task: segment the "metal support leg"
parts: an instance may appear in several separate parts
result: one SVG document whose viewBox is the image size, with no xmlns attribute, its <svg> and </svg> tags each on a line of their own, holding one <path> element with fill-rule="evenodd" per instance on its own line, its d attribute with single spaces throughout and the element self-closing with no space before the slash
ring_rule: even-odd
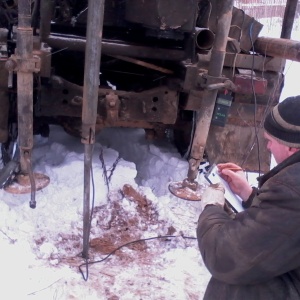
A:
<svg viewBox="0 0 300 300">
<path fill-rule="evenodd" d="M 84 174 L 84 192 L 83 215 L 83 249 L 82 254 L 83 258 L 88 258 L 89 243 L 90 225 L 90 179 L 93 149 L 93 145 L 95 141 L 95 129 L 97 114 L 99 79 L 102 35 L 104 11 L 104 0 L 89 0 L 88 6 L 87 39 L 85 57 L 84 87 L 83 92 L 82 124 L 82 141 L 85 145 Z"/>
<path fill-rule="evenodd" d="M 25 67 L 26 68 L 18 68 L 17 76 L 18 112 L 18 134 L 20 153 L 20 157 L 21 173 L 28 174 L 27 164 L 24 153 L 30 153 L 33 146 L 33 74 L 31 70 Z M 31 25 L 30 2 L 24 0 L 18 1 L 18 17 L 17 40 L 16 56 L 23 62 L 29 61 L 32 57 L 33 45 L 33 35 Z"/>
<path fill-rule="evenodd" d="M 197 114 L 195 135 L 193 141 L 191 152 L 191 157 L 189 161 L 188 179 L 191 183 L 196 179 L 200 162 L 202 161 L 207 139 L 218 90 L 205 90 L 201 107 Z M 221 1 L 220 6 L 217 31 L 214 44 L 211 55 L 211 58 L 208 69 L 208 75 L 214 77 L 220 77 L 222 74 L 223 67 L 226 50 L 227 41 L 232 17 L 233 1 L 231 0 Z"/>
<path fill-rule="evenodd" d="M 198 190 L 198 184 L 194 181 L 197 177 L 200 163 L 202 161 L 207 139 L 218 90 L 211 90 L 205 89 L 200 109 L 197 113 L 196 122 L 196 128 L 191 151 L 191 155 L 189 161 L 189 168 L 187 177 L 179 187 L 177 182 L 175 185 L 170 184 L 169 188 L 172 193 L 179 197 L 190 200 L 195 200 L 195 196 L 200 199 L 201 196 Z M 213 49 L 212 47 L 211 57 L 208 69 L 208 76 L 215 77 L 221 77 L 226 51 L 227 40 L 232 18 L 233 0 L 218 1 L 219 9 L 218 24 Z"/>
<path fill-rule="evenodd" d="M 49 177 L 39 174 L 33 174 L 31 163 L 31 157 L 33 145 L 33 72 L 39 71 L 38 60 L 35 60 L 33 56 L 33 34 L 31 26 L 31 2 L 27 0 L 18 0 L 18 17 L 17 40 L 17 46 L 15 55 L 12 55 L 6 64 L 6 68 L 11 72 L 17 69 L 17 98 L 18 120 L 18 141 L 20 152 L 20 173 L 15 183 L 5 188 L 6 191 L 13 193 L 31 193 L 30 208 L 36 208 L 35 194 L 36 190 L 40 189 L 48 185 L 49 181 Z"/>
</svg>

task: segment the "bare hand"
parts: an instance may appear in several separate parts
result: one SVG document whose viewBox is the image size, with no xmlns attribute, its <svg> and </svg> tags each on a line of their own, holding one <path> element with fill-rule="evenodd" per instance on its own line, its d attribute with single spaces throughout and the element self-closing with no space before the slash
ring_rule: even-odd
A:
<svg viewBox="0 0 300 300">
<path fill-rule="evenodd" d="M 217 165 L 220 176 L 227 182 L 232 191 L 233 192 L 242 198 L 243 201 L 246 201 L 249 197 L 252 191 L 252 189 L 247 180 L 242 168 L 237 165 L 233 163 L 225 163 L 223 164 L 219 164 Z"/>
</svg>

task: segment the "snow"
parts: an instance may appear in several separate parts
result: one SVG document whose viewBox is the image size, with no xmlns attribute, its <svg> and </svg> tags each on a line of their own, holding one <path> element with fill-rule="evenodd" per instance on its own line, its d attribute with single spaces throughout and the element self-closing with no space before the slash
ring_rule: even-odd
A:
<svg viewBox="0 0 300 300">
<path fill-rule="evenodd" d="M 108 299 L 112 300 L 151 299 L 202 299 L 210 275 L 203 263 L 198 248 L 195 229 L 200 211 L 199 202 L 180 200 L 168 192 L 168 182 L 185 179 L 188 165 L 170 142 L 146 142 L 143 130 L 131 129 L 106 129 L 98 136 L 94 149 L 93 161 L 94 197 L 95 207 L 91 224 L 90 247 L 90 262 L 96 262 L 86 267 L 81 265 L 82 275 L 78 267 L 85 262 L 80 255 L 82 250 L 83 174 L 84 147 L 79 140 L 66 134 L 60 127 L 52 126 L 49 138 L 35 137 L 33 156 L 33 170 L 50 176 L 50 184 L 44 189 L 36 193 L 37 206 L 35 210 L 29 207 L 30 195 L 12 195 L 0 189 L 0 263 L 2 270 L 0 277 L 2 299 L 26 299 Z M 300 87 L 298 83 L 299 63 L 288 61 L 286 69 L 286 82 L 281 98 L 300 94 Z M 131 244 L 116 251 L 108 257 L 109 253 L 123 245 L 133 241 L 147 238 L 151 240 Z M 293 38 L 299 40 L 297 36 L 299 24 L 297 20 Z M 104 168 L 110 181 L 108 187 L 105 183 Z"/>
<path fill-rule="evenodd" d="M 50 185 L 36 193 L 37 208 L 32 210 L 29 206 L 30 195 L 12 195 L 0 189 L 1 232 L 0 230 L 1 265 L 4 271 L 1 275 L 2 294 L 13 299 L 201 299 L 210 276 L 203 264 L 197 245 L 195 229 L 200 210 L 199 202 L 180 200 L 168 192 L 168 182 L 185 179 L 187 170 L 187 161 L 182 158 L 172 144 L 167 141 L 161 142 L 146 142 L 143 130 L 135 129 L 105 129 L 100 133 L 94 146 L 93 163 L 93 176 L 95 188 L 95 205 L 91 228 L 90 261 L 100 261 L 112 251 L 124 244 L 137 240 L 150 238 L 149 241 L 136 243 L 120 249 L 104 261 L 89 265 L 88 274 L 85 265 L 81 267 L 84 277 L 77 268 L 86 261 L 79 255 L 82 251 L 83 171 L 84 147 L 79 140 L 66 134 L 60 127 L 52 126 L 49 138 L 36 137 L 32 156 L 34 172 L 46 174 L 50 177 Z M 110 181 L 108 190 L 103 174 L 104 165 Z"/>
</svg>

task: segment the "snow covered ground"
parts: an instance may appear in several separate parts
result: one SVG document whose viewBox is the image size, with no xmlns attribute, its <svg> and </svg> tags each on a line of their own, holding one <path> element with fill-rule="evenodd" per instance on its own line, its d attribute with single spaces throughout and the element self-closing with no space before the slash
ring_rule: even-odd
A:
<svg viewBox="0 0 300 300">
<path fill-rule="evenodd" d="M 132 129 L 106 129 L 98 136 L 94 151 L 93 164 L 93 174 L 95 193 L 95 206 L 91 226 L 90 262 L 96 262 L 86 267 L 80 255 L 82 248 L 83 174 L 83 146 L 80 141 L 66 134 L 60 128 L 53 126 L 49 138 L 35 137 L 33 157 L 34 163 L 34 171 L 49 175 L 50 185 L 36 194 L 37 205 L 36 209 L 29 208 L 30 195 L 12 195 L 0 189 L 0 232 L 1 298 L 6 299 L 63 299 L 98 299 L 121 300 L 132 299 L 179 300 L 202 299 L 210 275 L 203 264 L 195 238 L 195 230 L 199 211 L 199 202 L 191 202 L 178 199 L 170 194 L 167 187 L 169 182 L 180 180 L 186 177 L 187 163 L 170 143 L 149 143 L 145 141 L 143 131 Z M 300 63 L 288 62 L 286 69 L 286 82 L 281 98 L 300 94 L 299 75 Z M 109 190 L 105 183 L 104 168 L 109 179 Z M 294 30 L 293 39 L 299 40 L 299 30 Z M 130 242 L 144 239 L 150 239 L 129 244 Z"/>
<path fill-rule="evenodd" d="M 83 146 L 79 140 L 68 135 L 58 127 L 53 126 L 49 138 L 36 137 L 33 155 L 35 172 L 46 174 L 51 178 L 50 185 L 36 194 L 37 206 L 35 210 L 29 207 L 29 195 L 12 195 L 0 189 L 0 234 L 2 295 L 12 299 L 201 299 L 210 276 L 202 262 L 195 237 L 196 224 L 199 213 L 199 202 L 192 202 L 181 200 L 170 194 L 167 187 L 170 181 L 181 180 L 186 177 L 187 163 L 170 143 L 149 143 L 145 140 L 143 130 L 129 129 L 106 129 L 98 137 L 94 148 L 93 167 L 93 175 L 95 190 L 95 206 L 92 223 L 91 236 L 90 261 L 98 261 L 104 259 L 110 252 L 126 243 L 137 240 L 157 237 L 161 238 L 136 243 L 120 249 L 104 261 L 93 264 L 88 267 L 82 266 L 83 277 L 78 268 L 84 261 L 80 256 L 82 249 L 83 173 Z M 109 191 L 105 184 L 103 162 L 110 178 Z"/>
</svg>

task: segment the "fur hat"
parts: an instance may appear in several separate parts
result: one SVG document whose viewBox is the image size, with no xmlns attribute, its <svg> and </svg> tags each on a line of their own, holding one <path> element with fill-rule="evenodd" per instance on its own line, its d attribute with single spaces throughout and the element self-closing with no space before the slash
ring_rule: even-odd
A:
<svg viewBox="0 0 300 300">
<path fill-rule="evenodd" d="M 264 124 L 264 128 L 267 133 L 271 136 L 275 138 L 280 143 L 290 147 L 300 148 L 300 96 L 296 96 L 287 98 L 283 101 L 275 106 L 269 113 L 266 118 Z"/>
</svg>

